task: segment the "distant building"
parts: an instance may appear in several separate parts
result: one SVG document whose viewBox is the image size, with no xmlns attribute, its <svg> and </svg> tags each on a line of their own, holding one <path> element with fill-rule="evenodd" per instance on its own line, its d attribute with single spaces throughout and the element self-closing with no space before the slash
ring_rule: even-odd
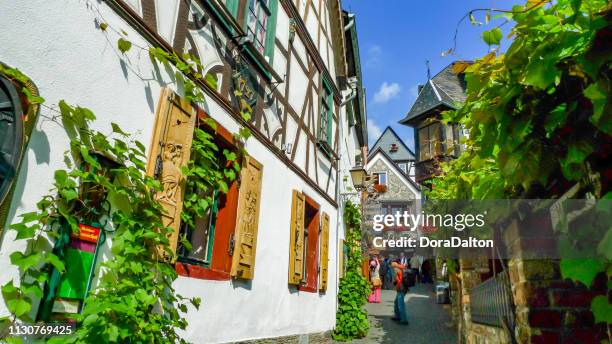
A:
<svg viewBox="0 0 612 344">
<path fill-rule="evenodd" d="M 449 110 L 456 109 L 459 104 L 465 101 L 465 89 L 464 70 L 471 62 L 457 61 L 450 64 L 424 84 L 419 86 L 419 92 L 416 100 L 407 115 L 399 123 L 412 127 L 414 131 L 416 156 L 416 180 L 419 184 L 429 179 L 436 174 L 438 162 L 447 160 L 457 157 L 461 151 L 460 139 L 467 134 L 459 124 L 444 124 L 440 121 L 442 112 Z"/>
<path fill-rule="evenodd" d="M 378 149 L 382 150 L 394 163 L 398 165 L 399 169 L 407 175 L 415 182 L 415 155 L 401 139 L 397 133 L 389 126 L 388 126 L 374 144 L 370 150 L 373 153 L 369 156 L 373 156 L 374 152 Z"/>
<path fill-rule="evenodd" d="M 373 230 L 373 216 L 379 214 L 385 215 L 408 212 L 414 215 L 420 211 L 421 190 L 419 186 L 414 180 L 414 154 L 391 128 L 387 127 L 372 147 L 369 153 L 366 168 L 369 174 L 377 177 L 377 183 L 375 187 L 379 192 L 377 198 L 365 200 L 364 209 L 364 216 L 366 220 L 366 239 L 370 249 L 376 249 L 373 245 L 373 238 L 379 236 L 389 240 L 398 239 L 403 236 L 418 236 L 417 231 L 411 231 L 407 228 L 402 226 L 386 226 L 383 230 L 378 232 Z M 379 252 L 385 253 L 412 252 L 407 249 L 378 249 Z"/>
</svg>

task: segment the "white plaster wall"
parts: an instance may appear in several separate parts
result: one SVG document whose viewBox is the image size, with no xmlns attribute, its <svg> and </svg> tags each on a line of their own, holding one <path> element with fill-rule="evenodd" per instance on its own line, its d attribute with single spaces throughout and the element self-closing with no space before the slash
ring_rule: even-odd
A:
<svg viewBox="0 0 612 344">
<path fill-rule="evenodd" d="M 156 105 L 162 86 L 175 87 L 164 68 L 155 73 L 146 51 L 139 55 L 136 48 L 128 53 L 130 64 L 116 50 L 117 37 L 108 30 L 106 34 L 95 27 L 93 10 L 86 5 L 99 6 L 100 13 L 111 26 L 125 30 L 133 43 L 144 46 L 145 42 L 121 19 L 103 3 L 74 0 L 0 1 L 0 38 L 3 44 L 0 54 L 0 61 L 18 68 L 33 79 L 49 106 L 57 104 L 60 99 L 89 108 L 99 117 L 93 128 L 110 131 L 110 122 L 115 122 L 148 146 L 150 142 Z M 291 291 L 287 284 L 291 190 L 298 189 L 314 199 L 329 216 L 331 224 L 337 223 L 337 210 L 280 161 L 261 143 L 251 137 L 245 147 L 264 167 L 255 277 L 248 287 L 241 283 L 210 281 L 180 277 L 175 284 L 177 291 L 186 296 L 198 296 L 203 299 L 200 311 L 191 310 L 187 317 L 189 326 L 185 333 L 186 339 L 195 343 L 208 343 L 316 332 L 331 330 L 335 324 L 337 235 L 335 226 L 330 226 L 329 277 L 328 292 L 324 294 Z M 19 214 L 35 210 L 35 203 L 52 188 L 53 174 L 56 169 L 64 168 L 63 153 L 68 147 L 68 140 L 62 128 L 40 118 L 31 139 L 18 179 L 8 222 L 14 222 Z M 11 252 L 23 248 L 23 242 L 14 242 L 14 232 L 5 230 L 0 253 L 0 285 L 18 276 L 11 264 L 8 257 Z M 202 107 L 231 132 L 239 127 L 220 105 L 208 99 Z M 0 315 L 8 314 L 4 304 L 0 301 Z M 50 110 L 42 109 L 41 116 L 55 115 Z"/>
</svg>

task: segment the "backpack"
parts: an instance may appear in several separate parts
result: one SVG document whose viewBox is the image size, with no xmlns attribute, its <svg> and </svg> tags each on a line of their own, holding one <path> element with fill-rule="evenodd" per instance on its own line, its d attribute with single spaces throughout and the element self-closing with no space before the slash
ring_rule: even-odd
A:
<svg viewBox="0 0 612 344">
<path fill-rule="evenodd" d="M 403 272 L 402 279 L 402 283 L 405 290 L 408 290 L 409 288 L 414 286 L 416 282 L 416 277 L 413 272 L 412 269 L 405 269 Z"/>
</svg>

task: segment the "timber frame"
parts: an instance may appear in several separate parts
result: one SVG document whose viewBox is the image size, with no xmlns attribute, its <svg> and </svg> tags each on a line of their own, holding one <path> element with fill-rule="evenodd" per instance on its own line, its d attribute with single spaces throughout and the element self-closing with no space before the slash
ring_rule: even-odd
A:
<svg viewBox="0 0 612 344">
<path fill-rule="evenodd" d="M 328 66 L 324 61 L 294 3 L 289 0 L 278 0 L 280 6 L 295 25 L 295 31 L 306 51 L 306 60 L 302 61 L 292 39 L 286 48 L 277 36 L 274 41 L 274 51 L 285 58 L 286 72 L 282 79 L 263 57 L 256 54 L 244 52 L 239 37 L 245 33 L 224 6 L 215 0 L 180 0 L 177 11 L 176 32 L 171 43 L 156 30 L 155 5 L 154 0 L 142 0 L 142 15 L 123 0 L 106 0 L 108 5 L 152 45 L 171 53 L 182 54 L 181 45 L 185 45 L 197 56 L 195 45 L 189 31 L 209 25 L 218 54 L 222 56 L 223 64 L 212 67 L 209 71 L 217 73 L 223 77 L 218 90 L 214 89 L 202 79 L 192 79 L 200 88 L 226 111 L 240 124 L 250 129 L 256 139 L 333 206 L 337 208 L 336 192 L 338 180 L 338 164 L 340 105 L 340 90 L 338 86 L 346 76 L 345 47 L 344 35 L 338 33 L 343 31 L 343 18 L 338 0 L 326 0 L 327 8 L 330 12 L 330 24 L 326 30 L 322 23 L 318 23 L 318 35 L 325 35 L 335 51 L 328 51 Z M 316 132 L 323 78 L 333 90 L 334 106 L 332 120 L 334 124 L 329 154 L 319 147 Z M 237 100 L 233 93 L 232 78 L 239 67 L 248 72 L 246 79 L 254 80 L 254 115 L 251 121 L 245 121 L 240 114 Z M 307 78 L 306 94 L 300 111 L 291 106 L 289 96 L 292 64 L 297 64 Z M 198 23 L 196 16 L 191 11 L 193 6 L 200 6 L 205 12 L 207 24 Z M 301 167 L 297 162 L 300 139 L 305 139 L 305 166 Z M 270 110 L 268 99 L 272 99 L 273 111 L 279 118 L 275 132 L 268 121 Z M 233 65 L 231 55 L 237 48 L 241 48 L 239 62 Z M 328 68 L 330 63 L 329 54 L 334 54 L 333 63 L 336 71 L 334 79 Z M 288 122 L 295 123 L 297 130 L 294 136 L 288 132 Z M 285 151 L 290 142 L 293 146 L 290 152 Z M 313 10 L 315 16 L 320 19 L 320 14 Z M 322 173 L 321 161 L 326 162 Z M 306 4 L 314 7 L 309 0 Z M 223 46 L 223 34 L 226 38 Z M 202 27 L 192 27 L 197 24 Z"/>
</svg>

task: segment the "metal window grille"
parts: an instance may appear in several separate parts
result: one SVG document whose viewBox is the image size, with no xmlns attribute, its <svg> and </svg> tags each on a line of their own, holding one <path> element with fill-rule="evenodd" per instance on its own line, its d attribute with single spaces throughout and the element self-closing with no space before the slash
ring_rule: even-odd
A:
<svg viewBox="0 0 612 344">
<path fill-rule="evenodd" d="M 506 270 L 474 287 L 469 291 L 472 322 L 498 327 L 513 328 L 514 318 L 514 314 L 512 304 L 512 296 L 510 288 L 509 276 Z"/>
</svg>

